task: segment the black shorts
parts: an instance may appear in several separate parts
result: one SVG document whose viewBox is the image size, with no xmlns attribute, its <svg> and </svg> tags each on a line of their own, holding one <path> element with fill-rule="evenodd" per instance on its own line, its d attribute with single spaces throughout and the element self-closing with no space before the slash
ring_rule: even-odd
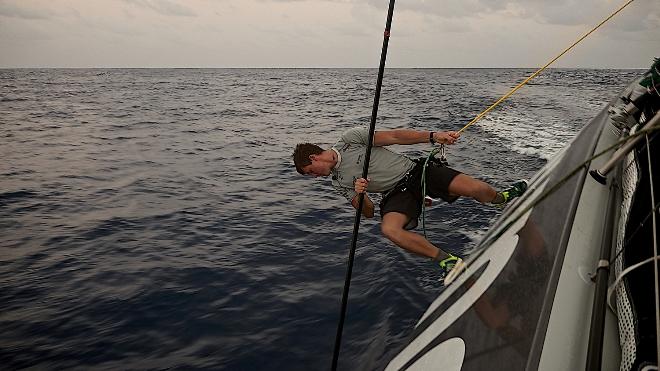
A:
<svg viewBox="0 0 660 371">
<path fill-rule="evenodd" d="M 385 194 L 380 204 L 380 211 L 381 217 L 390 212 L 398 212 L 406 215 L 410 218 L 404 228 L 410 230 L 417 227 L 419 218 L 422 210 L 422 203 L 424 196 L 422 193 L 421 180 L 423 168 L 423 162 L 418 161 L 417 165 L 399 182 L 395 188 Z M 446 166 L 434 162 L 428 164 L 426 172 L 426 189 L 427 195 L 433 198 L 440 198 L 449 203 L 453 202 L 459 197 L 454 195 L 450 195 L 448 189 L 451 182 L 460 172 Z"/>
</svg>

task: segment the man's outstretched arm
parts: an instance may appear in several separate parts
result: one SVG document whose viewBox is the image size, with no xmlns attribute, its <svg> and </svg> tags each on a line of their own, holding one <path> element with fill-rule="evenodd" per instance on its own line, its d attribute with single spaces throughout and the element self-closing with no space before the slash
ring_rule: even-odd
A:
<svg viewBox="0 0 660 371">
<path fill-rule="evenodd" d="M 376 131 L 374 135 L 374 146 L 386 146 L 396 144 L 404 145 L 408 144 L 429 143 L 432 137 L 435 143 L 442 144 L 453 144 L 460 136 L 459 132 L 447 131 L 440 131 L 436 132 L 411 130 L 405 129 Z"/>
</svg>

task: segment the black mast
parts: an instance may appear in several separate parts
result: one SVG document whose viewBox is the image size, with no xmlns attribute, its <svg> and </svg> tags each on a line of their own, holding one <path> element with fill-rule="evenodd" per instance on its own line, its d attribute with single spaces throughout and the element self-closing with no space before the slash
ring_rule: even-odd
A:
<svg viewBox="0 0 660 371">
<path fill-rule="evenodd" d="M 337 330 L 331 370 L 335 371 L 337 368 L 337 364 L 341 346 L 341 340 L 345 318 L 349 290 L 359 228 L 361 217 L 361 212 L 364 205 L 364 192 L 359 197 L 358 207 L 356 211 L 352 240 L 348 260 L 344 287 L 342 295 L 340 316 Z M 367 178 L 372 147 L 380 95 L 385 65 L 395 0 L 390 0 L 386 24 L 385 29 L 378 75 L 374 100 L 370 125 L 369 136 L 362 175 L 362 178 Z"/>
</svg>

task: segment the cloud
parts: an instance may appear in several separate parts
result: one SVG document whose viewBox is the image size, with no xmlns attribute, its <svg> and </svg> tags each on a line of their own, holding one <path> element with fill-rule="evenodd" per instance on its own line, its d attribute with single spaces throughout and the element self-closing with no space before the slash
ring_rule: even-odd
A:
<svg viewBox="0 0 660 371">
<path fill-rule="evenodd" d="M 569 0 L 549 2 L 545 1 L 527 1 L 515 0 L 514 4 L 527 17 L 532 17 L 544 23 L 554 25 L 585 25 L 594 26 L 606 17 L 612 14 L 624 4 L 618 1 L 586 0 Z M 651 30 L 658 27 L 658 23 L 652 21 L 660 16 L 660 2 L 654 1 L 632 2 L 608 22 L 608 27 L 632 31 Z"/>
<path fill-rule="evenodd" d="M 477 18 L 495 13 L 502 13 L 513 18 L 517 17 L 528 18 L 550 25 L 590 25 L 601 20 L 621 6 L 623 2 L 611 0 L 607 1 L 599 0 L 450 0 L 439 1 L 419 0 L 407 0 L 396 3 L 396 10 L 413 12 L 445 18 Z M 660 12 L 660 0 L 634 2 L 629 5 L 610 22 L 619 24 L 628 29 L 655 29 L 659 26 Z M 378 8 L 386 9 L 387 3 L 382 0 L 327 0 L 329 1 L 359 3 L 365 3 Z"/>
<path fill-rule="evenodd" d="M 193 10 L 189 8 L 174 2 L 170 0 L 124 0 L 125 2 L 136 6 L 153 10 L 162 15 L 171 16 L 189 17 L 193 17 L 198 16 Z"/>
<path fill-rule="evenodd" d="M 512 18 L 527 18 L 544 24 L 565 26 L 588 25 L 594 25 L 623 5 L 623 0 L 468 0 L 406 0 L 397 2 L 395 12 L 411 12 L 429 16 L 453 19 L 476 19 L 496 13 L 501 13 Z M 654 0 L 642 0 L 630 4 L 609 23 L 616 23 L 618 28 L 631 31 L 646 30 L 653 30 L 660 27 L 660 1 Z M 317 0 L 317 2 L 350 4 L 355 5 L 366 5 L 385 11 L 388 6 L 387 0 Z M 313 0 L 256 0 L 265 3 L 282 3 L 309 2 Z"/>
<path fill-rule="evenodd" d="M 371 67 L 379 54 L 388 0 L 14 0 L 0 0 L 0 51 L 0 66 L 144 66 L 277 67 Z M 523 67 L 536 66 L 599 22 L 621 5 L 621 0 L 398 0 L 396 6 L 388 65 L 395 67 Z M 562 59 L 560 66 L 646 67 L 651 57 L 656 54 L 660 32 L 660 0 L 641 0 L 634 2 L 584 43 Z"/>
<path fill-rule="evenodd" d="M 0 16 L 32 20 L 41 20 L 50 18 L 53 14 L 47 10 L 37 9 L 29 7 L 21 6 L 14 4 L 2 2 L 0 5 Z"/>
</svg>

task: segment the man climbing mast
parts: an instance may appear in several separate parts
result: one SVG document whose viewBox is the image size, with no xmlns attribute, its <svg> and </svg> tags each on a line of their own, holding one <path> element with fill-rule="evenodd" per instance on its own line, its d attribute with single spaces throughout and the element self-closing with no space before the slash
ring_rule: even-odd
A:
<svg viewBox="0 0 660 371">
<path fill-rule="evenodd" d="M 482 203 L 489 203 L 501 208 L 511 200 L 523 194 L 527 187 L 527 181 L 518 181 L 505 191 L 499 192 L 487 184 L 446 166 L 438 161 L 430 161 L 424 173 L 424 159 L 414 160 L 384 147 L 396 144 L 404 145 L 424 143 L 453 145 L 461 135 L 454 131 L 436 132 L 409 130 L 375 131 L 367 179 L 362 178 L 362 170 L 369 132 L 367 128 L 357 127 L 344 132 L 334 146 L 325 150 L 315 144 L 303 143 L 297 145 L 293 154 L 296 170 L 301 174 L 315 177 L 332 175 L 332 186 L 357 209 L 358 205 L 358 194 L 365 193 L 362 214 L 369 219 L 374 216 L 375 206 L 365 192 L 383 193 L 379 211 L 382 217 L 381 230 L 384 235 L 397 245 L 413 253 L 430 258 L 439 264 L 443 274 L 448 273 L 461 259 L 435 246 L 423 236 L 411 231 L 417 226 L 424 198 L 421 182 L 422 174 L 425 173 L 426 191 L 431 198 L 441 198 L 450 204 L 461 196 L 472 198 Z"/>
</svg>

